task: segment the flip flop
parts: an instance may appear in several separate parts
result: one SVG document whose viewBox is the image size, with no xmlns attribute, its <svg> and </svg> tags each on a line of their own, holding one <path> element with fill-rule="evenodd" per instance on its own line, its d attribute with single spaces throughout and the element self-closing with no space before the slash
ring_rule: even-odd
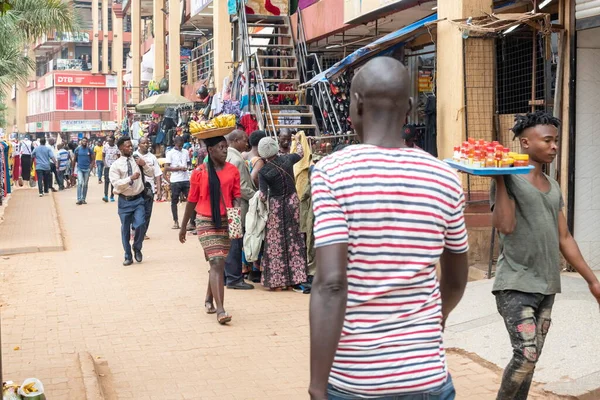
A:
<svg viewBox="0 0 600 400">
<path fill-rule="evenodd" d="M 221 312 L 223 313 L 218 314 L 217 319 L 219 324 L 224 325 L 231 321 L 232 319 L 232 317 L 228 314 L 225 312 Z"/>
<path fill-rule="evenodd" d="M 212 314 L 216 313 L 216 309 L 213 304 L 214 303 L 206 301 L 205 304 L 205 309 L 207 314 Z"/>
</svg>

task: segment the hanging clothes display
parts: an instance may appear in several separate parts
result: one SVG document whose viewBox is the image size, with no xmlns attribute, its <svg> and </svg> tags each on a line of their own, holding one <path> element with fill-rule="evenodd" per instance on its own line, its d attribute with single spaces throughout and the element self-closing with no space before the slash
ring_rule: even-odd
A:
<svg viewBox="0 0 600 400">
<path fill-rule="evenodd" d="M 438 156 L 437 145 L 437 135 L 436 126 L 437 122 L 436 99 L 436 95 L 430 95 L 427 99 L 426 106 L 425 104 L 426 123 L 424 139 L 424 150 L 432 155 L 432 156 L 436 157 Z"/>
<path fill-rule="evenodd" d="M 12 174 L 12 178 L 14 185 L 18 182 L 21 175 L 21 157 L 19 149 L 19 143 L 17 139 L 12 142 L 12 155 L 13 161 Z"/>
<path fill-rule="evenodd" d="M 252 114 L 245 114 L 247 115 L 243 115 L 240 119 L 240 124 L 244 126 L 244 128 L 245 132 L 249 135 L 253 132 L 257 130 L 258 130 L 258 123 L 255 116 Z"/>
<path fill-rule="evenodd" d="M 9 168 L 10 162 L 10 158 L 11 154 L 10 150 L 11 146 L 6 140 L 0 140 L 0 146 L 2 149 L 1 159 L 2 157 L 3 171 L 2 178 L 4 189 L 4 195 L 11 194 L 11 185 L 10 166 Z"/>
</svg>

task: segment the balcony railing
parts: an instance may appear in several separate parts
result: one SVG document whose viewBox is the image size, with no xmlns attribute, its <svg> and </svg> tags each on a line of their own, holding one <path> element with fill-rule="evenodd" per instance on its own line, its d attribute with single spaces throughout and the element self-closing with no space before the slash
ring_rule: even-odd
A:
<svg viewBox="0 0 600 400">
<path fill-rule="evenodd" d="M 188 64 L 187 73 L 187 84 L 193 84 L 198 81 L 207 80 L 213 70 L 214 60 L 214 54 L 213 39 L 211 39 L 192 50 L 191 60 Z"/>
</svg>

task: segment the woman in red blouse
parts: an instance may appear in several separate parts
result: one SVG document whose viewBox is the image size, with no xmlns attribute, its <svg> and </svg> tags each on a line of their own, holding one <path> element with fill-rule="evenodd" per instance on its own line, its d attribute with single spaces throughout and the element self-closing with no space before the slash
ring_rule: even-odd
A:
<svg viewBox="0 0 600 400">
<path fill-rule="evenodd" d="M 228 146 L 224 136 L 206 139 L 205 142 L 208 153 L 208 162 L 201 165 L 193 171 L 190 181 L 190 189 L 179 237 L 181 244 L 186 242 L 186 228 L 194 209 L 197 214 L 196 225 L 198 238 L 204 250 L 206 259 L 210 265 L 209 283 L 205 300 L 205 307 L 208 314 L 217 313 L 217 319 L 220 324 L 227 324 L 232 318 L 224 309 L 224 266 L 230 247 L 230 241 L 228 231 L 227 208 L 241 206 L 240 176 L 237 168 L 226 161 Z M 213 298 L 216 303 L 216 309 L 213 303 Z"/>
</svg>

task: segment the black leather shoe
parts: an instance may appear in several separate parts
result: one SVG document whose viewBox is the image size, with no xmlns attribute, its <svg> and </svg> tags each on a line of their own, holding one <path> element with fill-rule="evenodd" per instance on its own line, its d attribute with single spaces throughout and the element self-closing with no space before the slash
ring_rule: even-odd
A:
<svg viewBox="0 0 600 400">
<path fill-rule="evenodd" d="M 136 250 L 134 254 L 134 257 L 137 262 L 140 263 L 143 261 L 143 256 L 141 251 L 137 250 Z"/>
<path fill-rule="evenodd" d="M 125 259 L 123 263 L 123 266 L 128 266 L 133 264 L 133 260 L 131 259 Z"/>
<path fill-rule="evenodd" d="M 231 285 L 227 285 L 227 288 L 230 289 L 249 290 L 254 289 L 254 285 L 246 283 L 247 282 L 241 281 L 239 282 Z"/>
</svg>

